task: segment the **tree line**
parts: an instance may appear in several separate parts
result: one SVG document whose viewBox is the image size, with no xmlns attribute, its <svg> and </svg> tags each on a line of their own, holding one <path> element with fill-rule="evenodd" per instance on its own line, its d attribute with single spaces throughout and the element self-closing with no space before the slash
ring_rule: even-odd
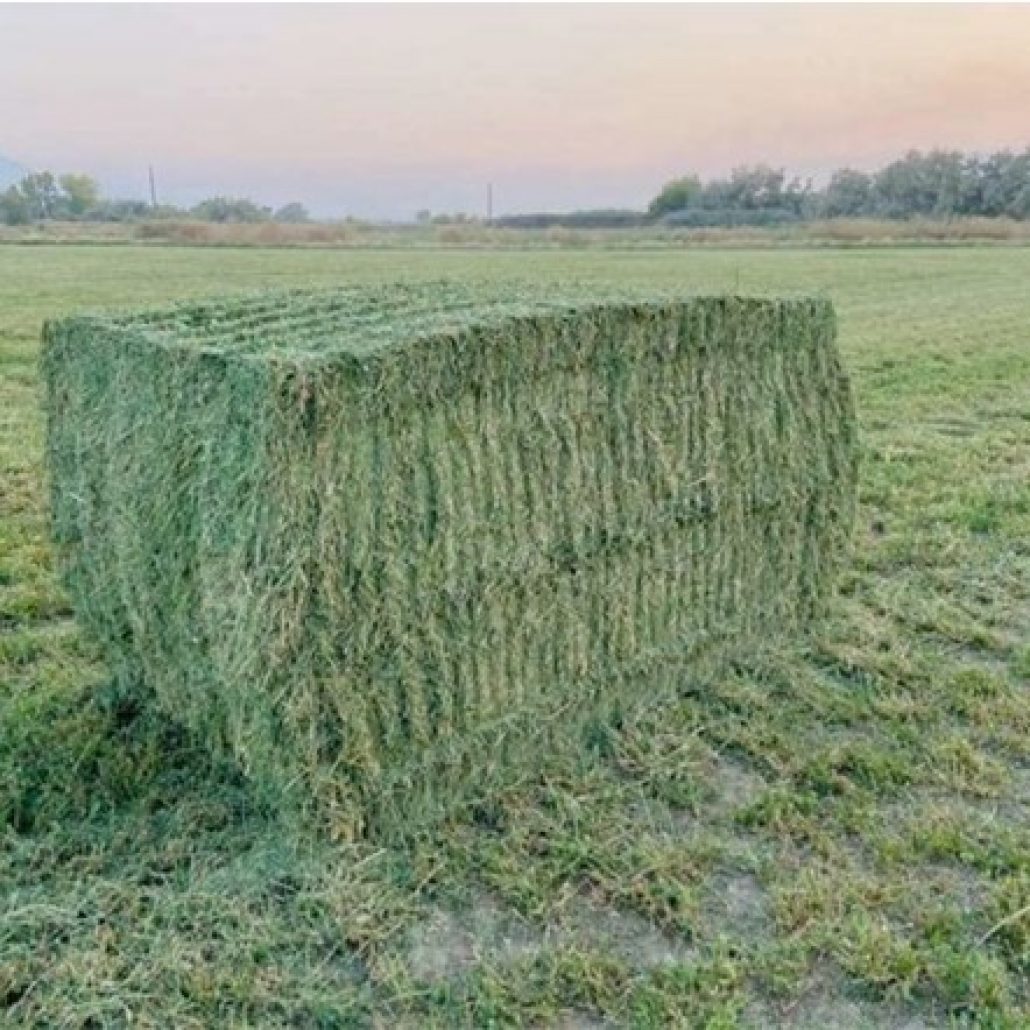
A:
<svg viewBox="0 0 1030 1030">
<path fill-rule="evenodd" d="M 494 219 L 493 224 L 518 228 L 626 228 L 657 224 L 679 226 L 773 225 L 817 219 L 848 218 L 909 218 L 1004 217 L 1030 220 L 1030 146 L 1023 152 L 1000 151 L 986 156 L 946 150 L 912 151 L 872 173 L 849 168 L 837 169 L 823 188 L 766 164 L 739 166 L 726 177 L 704 181 L 693 173 L 667 183 L 644 211 L 616 209 L 515 215 Z M 32 173 L 0 194 L 0 222 L 16 225 L 51 220 L 124 221 L 159 218 L 245 223 L 269 221 L 299 223 L 310 220 L 306 208 L 297 201 L 274 210 L 246 198 L 215 196 L 186 209 L 167 204 L 155 207 L 140 200 L 117 200 L 103 197 L 96 181 L 85 174 Z M 480 221 L 473 216 L 432 217 L 426 210 L 417 216 L 418 222 Z"/>
<path fill-rule="evenodd" d="M 191 207 L 183 208 L 167 204 L 154 206 L 141 200 L 112 199 L 104 197 L 96 180 L 85 174 L 60 174 L 44 171 L 27 175 L 0 194 L 0 222 L 10 225 L 22 225 L 45 221 L 92 221 L 117 222 L 156 218 L 187 218 L 212 222 L 252 223 L 269 221 L 298 223 L 310 221 L 307 209 L 300 202 L 291 202 L 277 209 L 260 205 L 247 198 L 217 196 L 206 199 Z"/>
<path fill-rule="evenodd" d="M 761 165 L 739 167 L 727 178 L 702 182 L 697 175 L 687 175 L 666 184 L 647 209 L 649 218 L 675 224 L 723 224 L 741 221 L 769 222 L 841 217 L 904 218 L 1007 217 L 1018 219 L 1030 218 L 1030 148 L 1020 153 L 1003 151 L 984 156 L 954 151 L 935 150 L 925 153 L 914 150 L 871 174 L 847 167 L 834 172 L 823 189 L 787 176 L 784 169 Z"/>
<path fill-rule="evenodd" d="M 689 173 L 666 184 L 644 212 L 623 209 L 516 215 L 497 219 L 498 224 L 519 228 L 607 228 L 654 225 L 693 226 L 774 225 L 820 219 L 849 218 L 902 219 L 921 217 L 944 220 L 959 217 L 1005 217 L 1030 220 L 1030 148 L 1020 153 L 1003 151 L 984 156 L 953 151 L 913 151 L 872 173 L 845 167 L 834 172 L 822 188 L 766 164 L 739 166 L 728 177 L 705 180 Z"/>
</svg>

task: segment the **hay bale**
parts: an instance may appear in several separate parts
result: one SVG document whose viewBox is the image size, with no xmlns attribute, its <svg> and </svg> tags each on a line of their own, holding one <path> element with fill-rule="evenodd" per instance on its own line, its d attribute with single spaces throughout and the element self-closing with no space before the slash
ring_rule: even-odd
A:
<svg viewBox="0 0 1030 1030">
<path fill-rule="evenodd" d="M 827 300 L 673 296 L 436 283 L 257 296 L 120 316 L 81 316 L 50 323 L 43 330 L 53 522 L 66 581 L 81 621 L 104 646 L 116 676 L 145 687 L 168 714 L 233 756 L 283 810 L 315 812 L 342 833 L 429 816 L 514 770 L 532 768 L 532 754 L 574 739 L 583 722 L 631 698 L 649 698 L 680 681 L 684 660 L 760 634 L 801 627 L 824 595 L 851 524 L 855 489 L 855 430 L 850 390 L 834 347 L 834 313 Z"/>
</svg>

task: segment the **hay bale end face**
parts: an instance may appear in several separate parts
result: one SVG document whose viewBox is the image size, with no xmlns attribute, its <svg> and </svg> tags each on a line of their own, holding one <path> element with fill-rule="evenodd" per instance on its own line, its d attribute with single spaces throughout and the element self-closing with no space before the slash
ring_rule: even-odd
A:
<svg viewBox="0 0 1030 1030">
<path fill-rule="evenodd" d="M 574 740 L 586 722 L 620 704 L 650 700 L 678 682 L 690 657 L 804 624 L 824 596 L 850 529 L 855 495 L 855 429 L 850 391 L 835 348 L 833 310 L 826 300 L 696 297 L 435 283 L 268 295 L 119 316 L 81 316 L 47 324 L 43 334 L 53 526 L 68 587 L 80 619 L 105 648 L 115 675 L 145 688 L 165 712 L 235 758 L 282 811 L 314 813 L 342 834 L 415 822 L 533 766 L 533 754 Z"/>
</svg>

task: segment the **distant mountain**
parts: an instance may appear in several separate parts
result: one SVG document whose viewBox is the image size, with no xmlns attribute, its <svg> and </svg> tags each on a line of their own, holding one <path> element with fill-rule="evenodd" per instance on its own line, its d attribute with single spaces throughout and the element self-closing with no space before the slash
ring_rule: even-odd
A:
<svg viewBox="0 0 1030 1030">
<path fill-rule="evenodd" d="M 0 154 L 0 189 L 5 189 L 9 186 L 17 182 L 30 172 L 28 168 Z"/>
</svg>

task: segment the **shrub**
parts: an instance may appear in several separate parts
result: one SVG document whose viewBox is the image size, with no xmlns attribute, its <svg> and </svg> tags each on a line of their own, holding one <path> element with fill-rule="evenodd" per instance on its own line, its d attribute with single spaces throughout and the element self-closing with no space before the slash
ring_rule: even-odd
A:
<svg viewBox="0 0 1030 1030">
<path fill-rule="evenodd" d="M 698 207 L 669 212 L 662 217 L 662 223 L 670 226 L 689 227 L 756 226 L 767 227 L 798 223 L 802 220 L 795 211 L 781 208 L 746 209 L 730 208 L 704 208 Z"/>
</svg>

